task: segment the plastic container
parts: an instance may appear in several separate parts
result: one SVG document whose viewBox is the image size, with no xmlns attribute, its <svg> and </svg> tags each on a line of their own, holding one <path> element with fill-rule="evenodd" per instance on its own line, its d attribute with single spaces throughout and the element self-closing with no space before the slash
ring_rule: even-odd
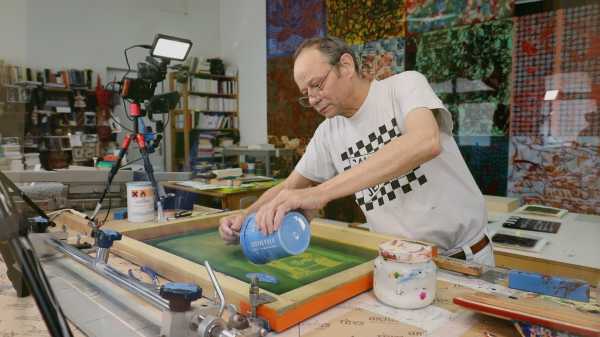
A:
<svg viewBox="0 0 600 337">
<path fill-rule="evenodd" d="M 377 298 L 382 302 L 400 309 L 415 309 L 424 307 L 432 303 L 436 294 L 436 280 L 437 268 L 432 259 L 432 247 L 417 242 L 406 240 L 393 240 L 380 244 L 379 249 L 379 255 L 374 262 L 374 292 Z"/>
<path fill-rule="evenodd" d="M 150 182 L 146 181 L 142 181 L 140 182 L 133 182 L 127 183 L 127 207 L 128 221 L 133 222 L 142 222 L 151 221 L 155 218 L 154 201 L 154 190 Z"/>
<path fill-rule="evenodd" d="M 244 254 L 250 261 L 256 264 L 263 264 L 273 260 L 302 253 L 308 248 L 310 241 L 310 225 L 307 219 L 300 212 L 290 212 L 284 216 L 280 229 L 269 235 L 265 235 L 256 228 L 255 213 L 253 213 L 246 218 L 241 228 L 240 235 L 240 244 Z"/>
</svg>

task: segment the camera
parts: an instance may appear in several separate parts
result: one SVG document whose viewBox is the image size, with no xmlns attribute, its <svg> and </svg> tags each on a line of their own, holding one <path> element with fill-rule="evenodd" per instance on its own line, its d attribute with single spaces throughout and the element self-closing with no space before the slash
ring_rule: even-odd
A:
<svg viewBox="0 0 600 337">
<path fill-rule="evenodd" d="M 157 34 L 152 45 L 137 45 L 132 47 L 139 47 L 151 49 L 150 55 L 146 57 L 145 62 L 141 62 L 137 64 L 137 70 L 138 74 L 137 78 L 130 78 L 126 77 L 122 80 L 121 89 L 121 96 L 134 102 L 139 103 L 148 102 L 147 109 L 150 113 L 166 113 L 171 109 L 173 109 L 179 100 L 179 94 L 175 92 L 159 95 L 154 95 L 157 84 L 163 81 L 166 77 L 168 66 L 171 60 L 177 60 L 181 61 L 186 58 L 191 48 L 192 44 L 190 40 L 170 36 L 162 34 Z"/>
<path fill-rule="evenodd" d="M 143 102 L 151 99 L 154 95 L 157 84 L 165 79 L 167 71 L 168 59 L 163 59 L 159 61 L 148 55 L 146 58 L 147 63 L 143 62 L 137 63 L 138 74 L 138 78 L 124 78 L 122 85 L 121 96 L 126 99 L 130 99 L 136 102 Z"/>
</svg>

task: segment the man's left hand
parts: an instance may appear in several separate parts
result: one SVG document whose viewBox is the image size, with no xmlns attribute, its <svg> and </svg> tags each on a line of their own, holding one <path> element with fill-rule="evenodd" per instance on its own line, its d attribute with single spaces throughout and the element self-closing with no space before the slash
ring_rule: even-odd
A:
<svg viewBox="0 0 600 337">
<path fill-rule="evenodd" d="M 324 194 L 316 187 L 301 189 L 284 189 L 272 200 L 260 208 L 256 215 L 256 223 L 259 229 L 263 234 L 268 235 L 277 230 L 280 226 L 283 218 L 289 211 L 296 210 L 317 210 L 323 207 L 327 204 L 327 200 Z"/>
</svg>

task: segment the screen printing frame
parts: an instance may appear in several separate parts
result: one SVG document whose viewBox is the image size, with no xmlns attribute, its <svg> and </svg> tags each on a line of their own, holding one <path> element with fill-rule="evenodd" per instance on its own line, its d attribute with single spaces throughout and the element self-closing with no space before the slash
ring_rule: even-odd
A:
<svg viewBox="0 0 600 337">
<path fill-rule="evenodd" d="M 220 218 L 237 213 L 237 211 L 202 216 L 183 218 L 163 223 L 156 222 L 132 223 L 122 220 L 108 222 L 104 227 L 116 230 L 123 234 L 122 241 L 115 241 L 112 252 L 138 265 L 148 266 L 169 280 L 177 282 L 194 282 L 201 286 L 206 294 L 213 293 L 210 277 L 204 266 L 142 242 L 147 240 L 175 235 L 197 230 L 204 230 L 218 227 Z M 257 311 L 258 316 L 268 320 L 272 329 L 279 332 L 348 299 L 372 288 L 373 280 L 373 262 L 371 260 L 279 295 L 260 289 L 277 300 L 260 306 Z M 380 243 L 396 238 L 395 237 L 327 223 L 322 220 L 316 219 L 311 222 L 311 235 L 338 244 L 373 251 L 377 256 L 377 248 Z M 250 310 L 248 297 L 250 284 L 222 273 L 217 273 L 217 277 L 222 288 L 227 302 L 239 305 L 243 313 Z M 58 217 L 55 222 L 80 232 L 89 233 L 89 228 L 85 219 L 77 215 L 65 212 Z"/>
</svg>

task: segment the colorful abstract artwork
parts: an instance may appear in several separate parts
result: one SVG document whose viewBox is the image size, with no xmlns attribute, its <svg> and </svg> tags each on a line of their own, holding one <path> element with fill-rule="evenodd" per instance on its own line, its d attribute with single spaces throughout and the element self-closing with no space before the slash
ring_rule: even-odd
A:
<svg viewBox="0 0 600 337">
<path fill-rule="evenodd" d="M 433 88 L 452 113 L 455 125 L 454 131 L 456 135 L 466 136 L 481 135 L 489 136 L 491 135 L 500 136 L 508 133 L 508 127 L 512 54 L 512 20 L 500 20 L 486 23 L 420 34 L 411 38 L 416 46 L 415 69 L 427 77 Z"/>
<path fill-rule="evenodd" d="M 316 36 L 323 36 L 325 33 L 325 11 L 324 0 L 305 0 L 301 1 L 283 0 L 267 0 L 267 57 L 284 56 L 293 54 L 296 48 L 304 39 Z"/>
<path fill-rule="evenodd" d="M 541 126 L 547 122 L 547 115 L 543 113 L 545 90 L 545 79 L 553 74 L 556 44 L 557 43 L 556 28 L 557 18 L 555 11 L 536 14 L 516 18 L 515 37 L 515 51 L 513 97 L 511 117 L 511 135 L 539 135 Z"/>
<path fill-rule="evenodd" d="M 353 45 L 352 48 L 358 60 L 362 76 L 370 80 L 376 79 L 380 80 L 403 71 L 404 67 L 404 62 L 405 46 L 404 39 L 400 38 L 391 38 L 389 39 L 379 40 L 360 45 Z"/>
<path fill-rule="evenodd" d="M 558 117 L 558 123 L 553 123 L 556 131 L 560 130 L 560 135 L 600 136 L 600 113 L 598 106 L 600 99 L 600 5 L 594 5 L 569 8 L 564 10 L 564 31 L 561 52 L 561 71 L 560 75 L 563 80 L 560 86 L 562 93 L 559 97 L 559 111 L 552 110 L 552 117 Z M 552 89 L 560 87 L 555 85 Z M 551 88 L 547 85 L 547 89 Z"/>
<path fill-rule="evenodd" d="M 569 211 L 581 213 L 600 213 L 600 161 L 598 157 L 600 153 L 600 137 L 571 137 L 511 136 L 510 141 L 510 155 L 508 195 L 522 197 L 524 203 L 533 203 L 568 209 Z"/>
<path fill-rule="evenodd" d="M 508 136 L 493 137 L 485 136 L 455 136 L 455 140 L 459 146 L 460 151 L 470 171 L 478 186 L 483 194 L 505 196 L 507 187 L 508 163 L 508 159 L 509 143 Z"/>
<path fill-rule="evenodd" d="M 381 0 L 377 1 L 363 0 L 326 0 L 327 16 L 327 29 L 328 35 L 338 37 L 344 39 L 349 44 L 360 44 L 392 37 L 403 37 L 405 34 L 405 14 L 404 1 L 398 0 Z"/>
<path fill-rule="evenodd" d="M 516 29 L 513 96 L 511 120 L 511 135 L 570 136 L 600 136 L 600 115 L 597 104 L 600 99 L 600 6 L 592 5 L 569 8 L 556 11 L 525 16 L 517 18 Z"/>
<path fill-rule="evenodd" d="M 453 26 L 467 25 L 505 18 L 512 16 L 514 8 L 514 0 L 499 0 L 495 1 L 481 0 L 472 1 L 458 0 L 406 0 L 407 24 L 408 34 L 421 33 L 433 30 L 449 28 Z"/>
<path fill-rule="evenodd" d="M 300 92 L 293 79 L 293 61 L 291 56 L 289 57 L 280 57 L 272 58 L 267 60 L 267 108 L 268 134 L 275 136 L 287 136 L 291 138 L 297 137 L 304 141 L 311 138 L 318 125 L 323 119 L 317 112 L 309 108 L 304 108 L 298 103 L 298 99 Z"/>
</svg>

